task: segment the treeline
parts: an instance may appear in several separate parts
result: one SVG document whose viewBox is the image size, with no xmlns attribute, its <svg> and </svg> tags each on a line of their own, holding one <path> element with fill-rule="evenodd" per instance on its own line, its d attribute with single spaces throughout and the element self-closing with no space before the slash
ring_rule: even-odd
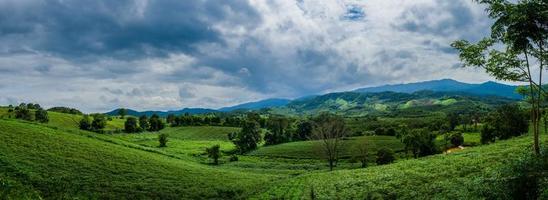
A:
<svg viewBox="0 0 548 200">
<path fill-rule="evenodd" d="M 48 111 L 61 113 L 74 114 L 79 115 L 83 115 L 83 113 L 79 110 L 74 108 L 64 107 L 53 107 L 46 110 Z"/>
<path fill-rule="evenodd" d="M 17 119 L 20 119 L 28 121 L 36 121 L 41 123 L 45 123 L 49 122 L 48 112 L 42 108 L 39 104 L 35 103 L 22 103 L 17 106 L 9 105 L 8 108 L 8 114 L 11 119 L 12 115 Z"/>
</svg>

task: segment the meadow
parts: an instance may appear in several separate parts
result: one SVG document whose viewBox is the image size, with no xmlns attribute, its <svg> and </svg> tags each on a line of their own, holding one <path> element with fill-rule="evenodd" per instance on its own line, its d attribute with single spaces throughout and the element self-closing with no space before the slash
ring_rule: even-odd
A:
<svg viewBox="0 0 548 200">
<path fill-rule="evenodd" d="M 79 115 L 49 112 L 50 122 L 44 124 L 19 120 L 8 117 L 4 109 L 0 109 L 0 187 L 0 193 L 4 199 L 63 199 L 67 198 L 94 199 L 298 199 L 373 199 L 383 197 L 402 199 L 428 198 L 433 199 L 475 199 L 485 192 L 479 190 L 489 180 L 494 180 L 504 164 L 515 160 L 530 150 L 531 135 L 527 135 L 493 144 L 467 148 L 456 153 L 442 154 L 410 160 L 403 152 L 404 145 L 395 136 L 360 136 L 347 138 L 343 141 L 341 159 L 335 171 L 330 171 L 324 159 L 317 152 L 317 141 L 299 141 L 261 147 L 244 155 L 237 155 L 238 161 L 230 161 L 230 156 L 236 147 L 226 136 L 241 129 L 232 127 L 202 126 L 168 127 L 158 132 L 102 134 L 79 130 L 74 121 L 80 119 Z M 351 159 L 352 147 L 366 140 L 371 160 L 367 168 L 362 168 Z M 374 153 L 380 147 L 389 147 L 398 152 L 398 160 L 393 164 L 378 166 L 374 163 Z M 216 144 L 220 144 L 222 155 L 219 165 L 212 165 L 204 150 Z M 479 144 L 477 132 L 464 133 L 465 142 Z M 110 130 L 123 128 L 122 119 L 114 117 L 108 124 Z M 161 132 L 169 135 L 167 147 L 158 147 L 158 136 Z"/>
</svg>

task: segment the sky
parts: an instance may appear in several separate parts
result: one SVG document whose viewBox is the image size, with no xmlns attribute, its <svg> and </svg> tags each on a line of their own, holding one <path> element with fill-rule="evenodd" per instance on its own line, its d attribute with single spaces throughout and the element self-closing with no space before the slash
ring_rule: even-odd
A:
<svg viewBox="0 0 548 200">
<path fill-rule="evenodd" d="M 166 0 L 0 0 L 0 105 L 36 102 L 45 107 L 58 106 L 76 107 L 86 112 L 104 112 L 120 107 L 142 110 L 173 110 L 189 107 L 216 108 L 268 98 L 294 98 L 314 94 L 349 90 L 362 87 L 448 78 L 466 82 L 483 82 L 491 79 L 479 69 L 462 68 L 456 51 L 449 46 L 452 41 L 459 39 L 476 41 L 488 35 L 491 22 L 482 7 L 471 0 L 235 0 L 228 1 L 202 0 L 188 1 Z"/>
</svg>

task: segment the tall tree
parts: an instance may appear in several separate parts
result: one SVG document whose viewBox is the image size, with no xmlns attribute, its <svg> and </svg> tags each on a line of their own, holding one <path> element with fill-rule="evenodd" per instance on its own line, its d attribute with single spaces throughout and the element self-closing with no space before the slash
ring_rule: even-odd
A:
<svg viewBox="0 0 548 200">
<path fill-rule="evenodd" d="M 529 93 L 532 108 L 530 112 L 534 137 L 533 148 L 536 155 L 540 154 L 539 143 L 539 126 L 541 98 L 546 95 L 546 91 L 541 88 L 542 84 L 542 73 L 548 60 L 548 56 L 545 50 L 547 48 L 548 28 L 548 2 L 545 0 L 520 0 L 516 1 L 498 0 L 476 0 L 478 3 L 487 5 L 487 11 L 490 18 L 494 19 L 494 23 L 491 27 L 491 36 L 473 44 L 465 40 L 454 41 L 451 45 L 460 52 L 460 58 L 463 62 L 465 66 L 470 66 L 483 68 L 487 73 L 500 80 L 526 82 L 529 86 Z"/>
<path fill-rule="evenodd" d="M 142 131 L 148 130 L 150 126 L 149 125 L 148 119 L 146 115 L 141 115 L 139 118 L 139 125 L 140 129 L 144 130 Z"/>
<path fill-rule="evenodd" d="M 337 163 L 341 149 L 341 140 L 346 136 L 348 131 L 345 126 L 344 120 L 339 116 L 333 114 L 327 113 L 322 113 L 314 119 L 313 136 L 316 140 L 320 140 L 321 150 L 323 154 L 326 158 L 328 162 L 331 171 Z"/>
<path fill-rule="evenodd" d="M 249 120 L 245 122 L 244 123 L 244 124 L 241 131 L 237 133 L 233 136 L 231 137 L 233 142 L 236 146 L 240 152 L 242 154 L 255 149 L 257 148 L 259 142 L 261 141 L 260 126 L 258 122 Z"/>
<path fill-rule="evenodd" d="M 125 132 L 130 133 L 134 133 L 139 131 L 138 123 L 136 118 L 134 117 L 128 117 L 125 122 L 124 124 Z"/>
</svg>

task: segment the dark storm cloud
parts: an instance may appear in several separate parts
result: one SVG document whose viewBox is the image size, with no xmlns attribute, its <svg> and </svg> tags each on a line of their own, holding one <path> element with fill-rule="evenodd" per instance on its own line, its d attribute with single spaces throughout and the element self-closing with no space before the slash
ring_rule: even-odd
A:
<svg viewBox="0 0 548 200">
<path fill-rule="evenodd" d="M 0 2 L 0 38 L 18 40 L 17 44 L 12 42 L 7 51 L 20 51 L 21 46 L 26 46 L 32 49 L 57 54 L 70 59 L 78 58 L 84 56 L 97 55 L 121 58 L 132 58 L 145 55 L 158 56 L 173 52 L 192 52 L 197 44 L 204 43 L 224 43 L 223 38 L 211 26 L 219 21 L 228 20 L 232 23 L 252 25 L 260 20 L 255 10 L 244 1 L 229 1 L 221 3 L 214 1 L 187 1 L 169 0 L 161 1 L 97 0 L 65 1 L 46 0 L 42 1 L 6 1 Z"/>
</svg>

